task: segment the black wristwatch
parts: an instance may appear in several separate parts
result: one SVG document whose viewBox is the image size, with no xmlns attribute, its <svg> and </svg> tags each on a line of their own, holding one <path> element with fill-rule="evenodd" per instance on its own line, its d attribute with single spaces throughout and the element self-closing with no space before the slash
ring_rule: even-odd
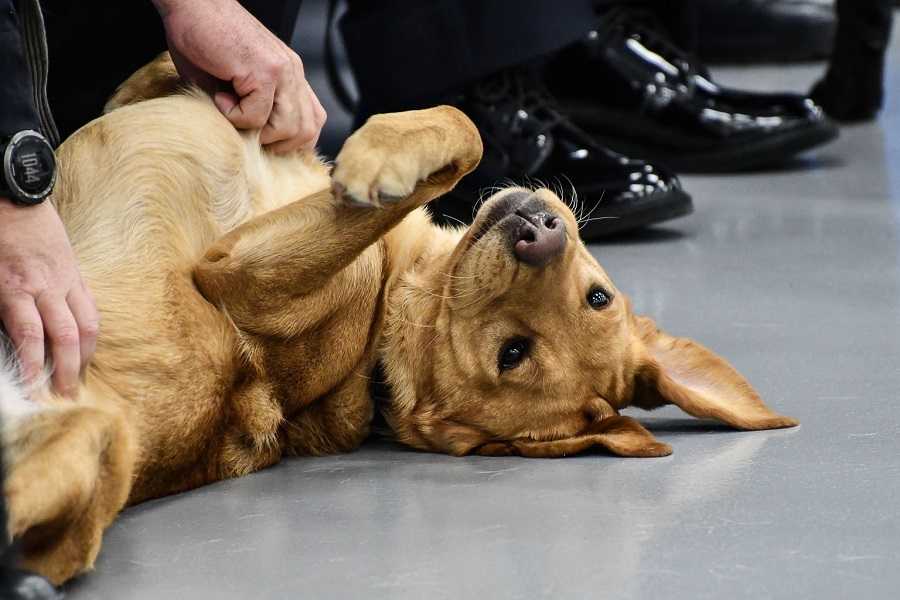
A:
<svg viewBox="0 0 900 600">
<path fill-rule="evenodd" d="M 44 201 L 52 191 L 56 180 L 56 162 L 53 149 L 42 134 L 33 130 L 23 130 L 4 141 L 0 141 L 0 160 L 2 164 L 0 171 L 0 197 L 7 197 L 14 203 L 26 206 L 37 205 Z"/>
</svg>

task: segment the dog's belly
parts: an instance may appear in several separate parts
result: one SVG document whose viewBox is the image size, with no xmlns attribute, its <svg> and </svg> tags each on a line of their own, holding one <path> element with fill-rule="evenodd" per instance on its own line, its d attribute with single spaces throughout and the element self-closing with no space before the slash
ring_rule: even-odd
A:
<svg viewBox="0 0 900 600">
<path fill-rule="evenodd" d="M 368 403 L 367 386 L 359 390 L 359 400 L 335 399 L 335 391 L 345 389 L 347 381 L 366 381 L 380 304 L 382 249 L 373 246 L 309 300 L 318 306 L 324 302 L 329 308 L 312 326 L 293 337 L 277 338 L 237 334 L 225 316 L 205 301 L 188 278 L 174 275 L 164 291 L 151 296 L 168 299 L 147 312 L 164 316 L 145 330 L 126 326 L 111 304 L 109 329 L 102 335 L 94 363 L 97 373 L 116 373 L 112 380 L 120 386 L 121 400 L 133 414 L 141 449 L 130 503 L 198 487 L 222 479 L 244 475 L 278 462 L 283 453 L 298 454 L 331 452 L 342 446 L 333 439 L 348 437 L 347 427 L 364 433 L 367 423 L 358 422 L 359 403 Z"/>
<path fill-rule="evenodd" d="M 97 350 L 89 369 L 86 395 L 122 410 L 133 430 L 139 450 L 130 502 L 176 492 L 260 468 L 279 459 L 284 446 L 278 432 L 285 419 L 302 419 L 316 406 L 328 403 L 332 392 L 353 374 L 367 350 L 381 285 L 382 250 L 373 246 L 310 299 L 310 310 L 300 309 L 294 337 L 267 336 L 258 340 L 263 369 L 249 368 L 244 343 L 250 337 L 200 294 L 192 279 L 194 265 L 210 245 L 229 230 L 259 214 L 328 186 L 328 170 L 312 156 L 265 159 L 226 123 L 208 101 L 175 97 L 116 110 L 75 134 L 61 147 L 60 185 L 54 201 L 67 228 L 85 280 L 95 297 L 103 320 Z M 154 135 L 142 134 L 142 125 Z"/>
<path fill-rule="evenodd" d="M 96 353 L 89 368 L 88 387 L 95 379 L 116 393 L 104 396 L 95 395 L 101 402 L 113 404 L 127 416 L 139 448 L 132 501 L 166 494 L 200 485 L 208 478 L 203 464 L 210 443 L 224 432 L 229 411 L 226 403 L 236 375 L 234 331 L 223 317 L 197 293 L 188 276 L 172 273 L 165 281 L 151 281 L 142 286 L 136 280 L 133 288 L 120 280 L 116 294 L 97 294 L 97 301 L 103 320 Z"/>
</svg>

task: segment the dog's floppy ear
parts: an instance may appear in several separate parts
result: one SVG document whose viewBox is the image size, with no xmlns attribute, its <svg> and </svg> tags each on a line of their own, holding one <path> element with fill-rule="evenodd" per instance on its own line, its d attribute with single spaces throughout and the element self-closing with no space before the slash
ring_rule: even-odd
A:
<svg viewBox="0 0 900 600">
<path fill-rule="evenodd" d="M 531 458 L 540 458 L 563 457 L 577 454 L 595 446 L 604 448 L 617 456 L 632 457 L 655 457 L 671 455 L 672 451 L 670 446 L 657 440 L 633 418 L 625 416 L 613 416 L 594 423 L 585 432 L 569 438 L 547 441 L 524 439 L 488 442 L 476 448 L 475 453 L 488 456 L 509 455 L 518 455 Z"/>
<path fill-rule="evenodd" d="M 666 404 L 674 404 L 693 416 L 717 419 L 737 429 L 756 430 L 790 427 L 797 425 L 797 420 L 777 414 L 768 408 L 750 384 L 725 360 L 701 345 L 689 339 L 673 337 L 659 330 L 651 319 L 644 317 L 634 317 L 635 348 L 638 354 L 633 405 L 650 409 Z"/>
</svg>

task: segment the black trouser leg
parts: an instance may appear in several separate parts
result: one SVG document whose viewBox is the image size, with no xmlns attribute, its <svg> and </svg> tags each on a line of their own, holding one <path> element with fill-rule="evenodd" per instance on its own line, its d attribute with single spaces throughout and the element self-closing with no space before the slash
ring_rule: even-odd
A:
<svg viewBox="0 0 900 600">
<path fill-rule="evenodd" d="M 604 11 L 617 6 L 628 6 L 645 8 L 651 10 L 658 18 L 681 48 L 690 52 L 695 52 L 697 45 L 697 5 L 693 0 L 592 0 L 596 11 L 600 14 Z"/>
<path fill-rule="evenodd" d="M 78 128 L 101 114 L 104 104 L 118 86 L 135 71 L 167 48 L 161 18 L 148 0 L 43 0 L 42 5 L 45 13 L 50 67 L 49 71 L 48 94 L 52 110 L 63 140 Z M 248 0 L 241 3 L 285 42 L 289 43 L 301 0 Z"/>
<path fill-rule="evenodd" d="M 812 95 L 828 114 L 838 119 L 852 121 L 872 118 L 882 106 L 885 56 L 889 42 L 893 15 L 893 0 L 837 0 L 836 6 L 838 26 L 830 63 L 826 76 L 813 90 Z"/>
<path fill-rule="evenodd" d="M 446 92 L 465 86 L 501 69 L 524 63 L 570 44 L 591 29 L 594 17 L 590 0 L 567 0 L 560 2 L 541 0 L 436 0 L 425 2 L 418 0 L 353 0 L 341 24 L 344 44 L 360 90 L 360 112 L 365 114 L 399 110 L 416 106 Z"/>
</svg>

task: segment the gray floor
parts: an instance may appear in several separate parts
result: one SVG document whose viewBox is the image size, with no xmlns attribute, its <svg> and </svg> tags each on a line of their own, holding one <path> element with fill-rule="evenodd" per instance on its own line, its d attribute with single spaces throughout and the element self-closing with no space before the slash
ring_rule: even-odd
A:
<svg viewBox="0 0 900 600">
<path fill-rule="evenodd" d="M 665 459 L 618 459 L 598 454 L 561 460 L 459 458 L 410 452 L 390 444 L 373 444 L 351 455 L 287 461 L 262 473 L 128 509 L 110 530 L 95 573 L 68 588 L 72 600 L 119 598 L 536 598 L 895 598 L 900 585 L 900 335 L 900 43 L 894 40 L 887 110 L 877 123 L 845 129 L 840 141 L 777 172 L 684 179 L 696 202 L 696 215 L 636 240 L 593 247 L 594 252 L 636 304 L 672 332 L 693 336 L 730 358 L 777 409 L 802 420 L 800 429 L 736 434 L 668 410 L 639 417 L 676 451 Z M 720 80 L 748 87 L 805 89 L 819 73 L 819 66 L 717 70 Z"/>
</svg>

